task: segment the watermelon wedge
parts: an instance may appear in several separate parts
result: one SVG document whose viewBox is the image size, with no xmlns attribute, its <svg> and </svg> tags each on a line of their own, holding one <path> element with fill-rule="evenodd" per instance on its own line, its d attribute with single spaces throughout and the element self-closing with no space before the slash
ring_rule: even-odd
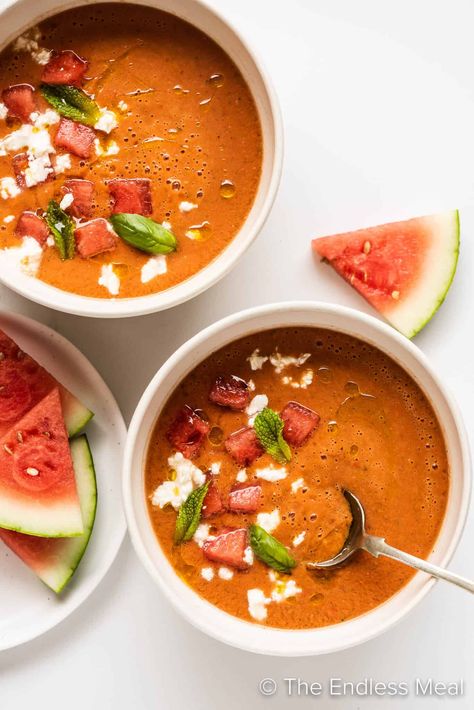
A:
<svg viewBox="0 0 474 710">
<path fill-rule="evenodd" d="M 0 529 L 0 537 L 6 545 L 28 565 L 47 586 L 57 593 L 61 592 L 70 580 L 78 566 L 88 545 L 95 519 L 97 499 L 97 492 L 95 472 L 93 460 L 86 435 L 82 435 L 71 442 L 70 447 L 81 508 L 84 530 L 83 535 L 73 538 L 41 538 L 12 531 Z"/>
<path fill-rule="evenodd" d="M 70 537 L 84 533 L 81 512 L 67 433 L 64 424 L 58 387 L 49 393 L 0 440 L 0 527 L 43 537 Z"/>
<path fill-rule="evenodd" d="M 67 430 L 71 437 L 77 435 L 92 417 L 93 413 L 30 356 L 21 350 L 17 344 L 4 332 L 0 330 L 0 437 L 4 435 L 21 417 L 48 394 L 53 388 L 58 387 L 60 392 L 63 412 Z"/>
<path fill-rule="evenodd" d="M 455 274 L 459 251 L 460 233 L 458 210 L 447 212 L 314 239 L 312 245 L 315 252 L 324 259 L 400 332 L 410 338 L 420 331 L 433 316 L 444 300 Z"/>
</svg>

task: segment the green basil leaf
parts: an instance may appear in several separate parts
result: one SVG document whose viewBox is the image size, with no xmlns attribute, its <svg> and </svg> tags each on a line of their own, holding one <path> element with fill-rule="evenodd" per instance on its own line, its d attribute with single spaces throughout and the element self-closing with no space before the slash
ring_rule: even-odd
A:
<svg viewBox="0 0 474 710">
<path fill-rule="evenodd" d="M 138 214 L 124 213 L 119 213 L 113 215 L 109 218 L 117 234 L 126 242 L 130 245 L 144 252 L 152 254 L 167 254 L 176 250 L 177 246 L 177 241 L 174 235 L 160 224 L 151 219 Z"/>
<path fill-rule="evenodd" d="M 196 531 L 200 521 L 203 502 L 208 490 L 209 482 L 206 482 L 204 485 L 192 491 L 180 508 L 177 516 L 174 538 L 175 544 L 190 540 Z"/>
<path fill-rule="evenodd" d="M 285 463 L 291 460 L 291 450 L 283 435 L 284 422 L 277 412 L 267 407 L 260 412 L 256 417 L 254 421 L 254 429 L 260 442 L 266 451 L 268 453 L 280 463 Z"/>
<path fill-rule="evenodd" d="M 50 200 L 45 217 L 45 220 L 53 235 L 61 260 L 72 259 L 74 256 L 75 250 L 74 223 L 71 217 L 64 212 L 55 200 Z"/>
<path fill-rule="evenodd" d="M 51 106 L 62 116 L 89 126 L 94 126 L 98 121 L 100 114 L 100 109 L 96 102 L 89 97 L 84 91 L 73 86 L 67 85 L 63 85 L 41 84 L 40 89 L 42 95 Z"/>
<path fill-rule="evenodd" d="M 291 556 L 286 547 L 261 527 L 255 524 L 250 527 L 250 544 L 256 556 L 268 566 L 280 572 L 286 573 L 290 573 L 297 563 L 295 559 Z"/>
</svg>

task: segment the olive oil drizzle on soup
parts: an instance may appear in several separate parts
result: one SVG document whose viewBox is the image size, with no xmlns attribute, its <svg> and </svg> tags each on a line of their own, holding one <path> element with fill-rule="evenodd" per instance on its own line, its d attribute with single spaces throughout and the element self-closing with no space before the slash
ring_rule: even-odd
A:
<svg viewBox="0 0 474 710">
<path fill-rule="evenodd" d="M 118 237 L 113 248 L 88 258 L 77 252 L 73 259 L 61 261 L 53 242 L 44 244 L 39 268 L 34 254 L 26 257 L 30 273 L 59 288 L 87 296 L 104 298 L 141 296 L 169 288 L 192 276 L 216 258 L 231 242 L 251 209 L 260 179 L 262 156 L 261 128 L 254 100 L 239 70 L 222 49 L 203 33 L 176 17 L 151 8 L 126 4 L 101 4 L 70 10 L 48 19 L 22 37 L 35 41 L 39 52 L 15 41 L 1 53 L 0 90 L 23 83 L 32 84 L 38 113 L 51 109 L 41 95 L 40 86 L 48 55 L 40 50 L 72 51 L 88 62 L 81 88 L 94 98 L 99 106 L 114 113 L 118 125 L 109 132 L 94 129 L 97 138 L 87 159 L 55 145 L 58 122 L 48 127 L 55 152 L 49 156 L 57 174 L 16 194 L 13 161 L 15 150 L 0 154 L 0 180 L 7 177 L 13 185 L 1 183 L 0 216 L 0 257 L 8 247 L 18 248 L 22 242 L 15 230 L 22 211 L 32 211 L 41 216 L 52 198 L 61 201 L 63 184 L 69 178 L 92 180 L 94 193 L 91 218 L 109 218 L 113 202 L 107 182 L 117 178 L 150 180 L 152 209 L 148 216 L 159 223 L 166 222 L 177 240 L 177 251 L 158 258 L 134 248 Z M 22 122 L 8 114 L 0 119 L 0 140 L 22 126 Z M 19 252 L 8 252 L 9 256 L 23 268 L 25 261 Z M 68 154 L 70 166 L 60 164 Z"/>
<path fill-rule="evenodd" d="M 391 597 L 407 583 L 414 573 L 408 568 L 388 559 L 376 559 L 360 551 L 346 565 L 332 571 L 314 572 L 306 570 L 304 560 L 329 558 L 340 549 L 350 525 L 350 515 L 341 489 L 348 488 L 360 498 L 366 510 L 368 533 L 385 537 L 389 543 L 425 558 L 434 546 L 445 511 L 450 481 L 444 438 L 429 401 L 408 374 L 386 355 L 350 336 L 319 329 L 277 329 L 247 337 L 220 350 L 198 365 L 175 390 L 157 420 L 148 452 L 145 481 L 149 513 L 159 543 L 178 574 L 199 594 L 220 608 L 243 619 L 284 628 L 311 628 L 337 623 L 367 612 Z M 209 391 L 220 375 L 235 375 L 250 384 L 249 398 L 266 394 L 269 407 L 280 413 L 291 400 L 320 414 L 319 424 L 300 447 L 291 446 L 292 460 L 284 466 L 265 453 L 244 469 L 228 454 L 223 441 L 248 423 L 248 414 L 209 402 Z M 181 479 L 171 469 L 183 463 L 166 433 L 176 427 L 175 416 L 185 404 L 194 409 L 210 428 L 192 462 L 204 475 L 214 470 L 212 479 L 226 508 L 230 491 L 246 485 L 259 484 L 262 490 L 255 513 L 223 511 L 203 520 L 194 539 L 173 545 L 177 512 L 171 503 L 160 507 L 167 495 L 162 483 L 174 479 L 177 494 Z M 201 546 L 206 535 L 218 535 L 226 528 L 246 528 L 256 522 L 267 526 L 298 563 L 289 575 L 277 573 L 257 558 L 243 570 L 207 559 Z M 257 476 L 267 469 L 285 470 L 287 476 L 273 482 Z M 285 364 L 278 355 L 294 357 L 293 364 Z"/>
</svg>

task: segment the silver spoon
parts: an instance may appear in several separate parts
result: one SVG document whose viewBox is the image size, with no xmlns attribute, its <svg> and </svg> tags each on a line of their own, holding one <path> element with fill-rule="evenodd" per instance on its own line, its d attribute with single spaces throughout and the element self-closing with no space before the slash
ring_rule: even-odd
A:
<svg viewBox="0 0 474 710">
<path fill-rule="evenodd" d="M 360 548 L 377 558 L 381 555 L 401 562 L 409 566 L 427 573 L 434 577 L 453 583 L 469 591 L 474 594 L 474 582 L 470 581 L 444 569 L 391 546 L 387 544 L 383 538 L 368 535 L 365 530 L 365 514 L 362 505 L 356 496 L 348 490 L 344 490 L 344 494 L 350 505 L 352 516 L 352 522 L 348 536 L 343 547 L 339 553 L 332 558 L 321 562 L 306 562 L 307 569 L 327 569 L 338 565 L 346 560 Z"/>
</svg>

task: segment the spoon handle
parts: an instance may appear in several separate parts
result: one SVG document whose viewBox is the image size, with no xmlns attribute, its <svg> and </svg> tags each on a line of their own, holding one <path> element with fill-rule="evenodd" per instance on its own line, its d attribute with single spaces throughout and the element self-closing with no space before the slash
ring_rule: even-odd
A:
<svg viewBox="0 0 474 710">
<path fill-rule="evenodd" d="M 401 562 L 409 566 L 427 573 L 434 577 L 445 580 L 465 589 L 474 594 L 474 582 L 471 581 L 449 571 L 391 546 L 386 543 L 385 539 L 365 534 L 361 547 L 377 558 L 381 555 Z"/>
</svg>

